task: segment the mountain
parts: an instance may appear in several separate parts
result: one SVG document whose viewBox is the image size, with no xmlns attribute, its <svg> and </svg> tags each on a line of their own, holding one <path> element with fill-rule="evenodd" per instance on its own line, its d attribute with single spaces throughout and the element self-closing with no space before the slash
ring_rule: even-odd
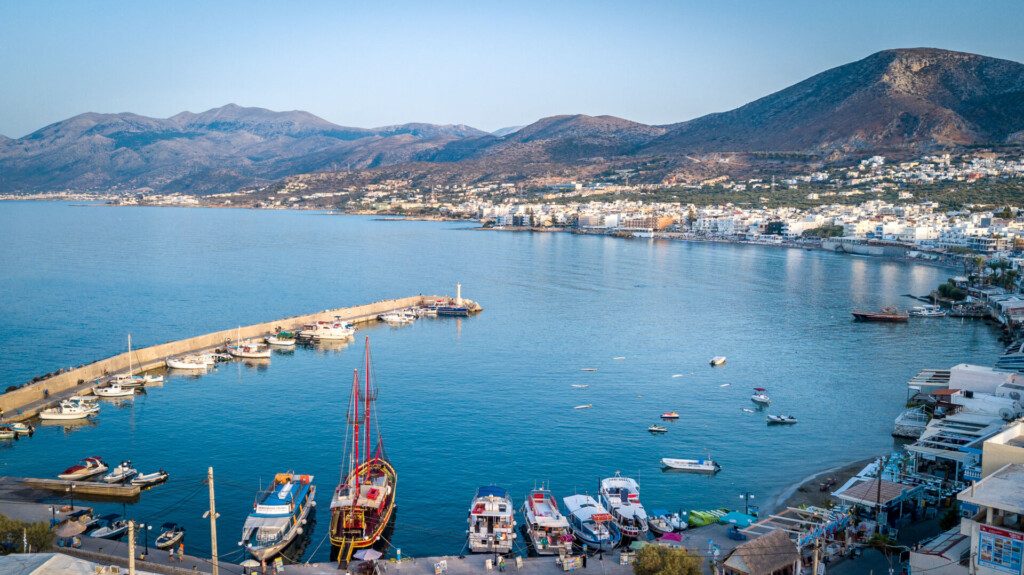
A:
<svg viewBox="0 0 1024 575">
<path fill-rule="evenodd" d="M 896 148 L 921 148 L 1010 142 L 1024 140 L 1024 64 L 972 54 L 927 48 L 885 50 L 853 63 L 827 70 L 792 86 L 728 112 L 713 114 L 670 126 L 668 132 L 644 148 L 646 153 L 678 153 L 686 151 L 878 150 Z"/>
<path fill-rule="evenodd" d="M 516 132 L 525 126 L 512 126 L 501 128 L 492 132 L 491 131 L 491 135 L 500 138 Z"/>
</svg>

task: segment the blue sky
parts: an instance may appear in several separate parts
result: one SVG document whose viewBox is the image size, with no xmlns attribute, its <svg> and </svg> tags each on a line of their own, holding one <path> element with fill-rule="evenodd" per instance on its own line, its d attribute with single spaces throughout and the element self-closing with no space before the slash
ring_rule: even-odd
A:
<svg viewBox="0 0 1024 575">
<path fill-rule="evenodd" d="M 893 47 L 938 46 L 1024 62 L 1024 2 L 878 1 L 785 1 L 516 2 L 512 1 L 326 2 L 195 1 L 135 2 L 12 0 L 0 3 L 0 134 L 18 138 L 42 126 L 84 112 L 133 112 L 163 118 L 184 110 L 197 112 L 231 102 L 280 110 L 304 109 L 341 125 L 368 127 L 414 121 L 469 124 L 487 130 L 528 123 L 545 116 L 568 113 L 610 114 L 648 123 L 669 123 L 735 107 L 826 69 Z"/>
</svg>

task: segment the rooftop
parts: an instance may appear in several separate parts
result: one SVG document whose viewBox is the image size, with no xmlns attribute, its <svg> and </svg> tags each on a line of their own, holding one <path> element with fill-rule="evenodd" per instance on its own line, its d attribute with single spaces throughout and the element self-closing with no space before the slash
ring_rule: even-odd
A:
<svg viewBox="0 0 1024 575">
<path fill-rule="evenodd" d="M 1008 464 L 962 492 L 958 496 L 958 500 L 981 506 L 1004 510 L 1011 513 L 1024 514 L 1024 464 Z"/>
<path fill-rule="evenodd" d="M 887 505 L 903 500 L 922 489 L 918 486 L 910 486 L 885 480 L 870 479 L 857 481 L 833 493 L 834 496 L 849 503 L 868 506 Z"/>
</svg>

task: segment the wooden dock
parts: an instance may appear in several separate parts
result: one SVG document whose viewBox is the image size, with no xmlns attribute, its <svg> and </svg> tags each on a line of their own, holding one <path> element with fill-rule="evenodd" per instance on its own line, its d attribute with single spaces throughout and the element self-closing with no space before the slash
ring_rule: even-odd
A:
<svg viewBox="0 0 1024 575">
<path fill-rule="evenodd" d="M 141 486 L 126 484 L 114 484 L 92 481 L 81 481 L 39 478 L 23 478 L 5 477 L 4 480 L 19 482 L 28 487 L 37 489 L 65 494 L 73 493 L 75 498 L 86 500 L 117 501 L 135 501 L 141 493 Z"/>
</svg>

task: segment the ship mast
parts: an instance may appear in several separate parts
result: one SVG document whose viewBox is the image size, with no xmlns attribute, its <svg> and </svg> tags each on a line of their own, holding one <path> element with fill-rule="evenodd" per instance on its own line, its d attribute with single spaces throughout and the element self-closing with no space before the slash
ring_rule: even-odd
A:
<svg viewBox="0 0 1024 575">
<path fill-rule="evenodd" d="M 368 335 L 365 339 L 365 389 L 364 400 L 365 404 L 364 413 L 365 445 L 365 461 L 369 462 L 371 458 L 370 408 L 371 404 L 371 391 L 370 387 L 371 383 L 370 364 L 370 340 Z M 369 475 L 369 468 L 367 472 Z"/>
<path fill-rule="evenodd" d="M 360 464 L 360 449 L 359 424 L 360 420 L 359 415 L 359 378 L 358 369 L 355 369 L 353 379 L 353 400 L 352 415 L 350 421 L 353 426 L 352 474 L 354 477 L 354 496 L 353 501 L 357 501 L 359 494 L 359 480 L 357 471 Z"/>
</svg>

